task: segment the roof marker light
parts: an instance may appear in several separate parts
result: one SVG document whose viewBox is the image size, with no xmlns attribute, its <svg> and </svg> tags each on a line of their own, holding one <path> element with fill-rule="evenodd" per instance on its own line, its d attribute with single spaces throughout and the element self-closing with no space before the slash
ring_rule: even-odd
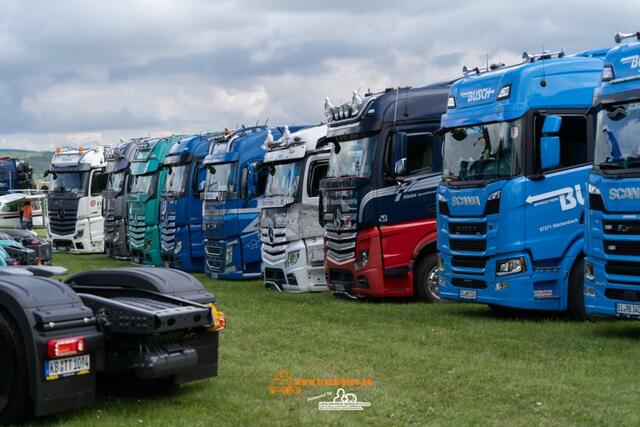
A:
<svg viewBox="0 0 640 427">
<path fill-rule="evenodd" d="M 504 85 L 500 90 L 498 94 L 497 99 L 498 101 L 506 99 L 510 97 L 511 83 Z"/>
<path fill-rule="evenodd" d="M 450 109 L 455 109 L 456 107 L 456 103 L 455 98 L 454 96 L 450 96 L 448 97 L 447 108 Z"/>
<path fill-rule="evenodd" d="M 614 79 L 614 74 L 612 65 L 609 65 L 609 64 L 604 66 L 602 76 L 602 81 L 610 81 Z"/>
</svg>

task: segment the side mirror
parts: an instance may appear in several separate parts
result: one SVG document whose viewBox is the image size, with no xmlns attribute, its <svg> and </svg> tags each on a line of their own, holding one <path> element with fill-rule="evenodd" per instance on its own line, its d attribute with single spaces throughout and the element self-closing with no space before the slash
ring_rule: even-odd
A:
<svg viewBox="0 0 640 427">
<path fill-rule="evenodd" d="M 541 169 L 546 170 L 554 169 L 558 167 L 560 163 L 560 138 L 557 136 L 543 136 L 540 141 L 541 159 Z"/>
<path fill-rule="evenodd" d="M 46 179 L 47 176 L 49 176 L 50 172 L 49 170 L 46 170 L 43 175 Z"/>
<path fill-rule="evenodd" d="M 542 170 L 548 170 L 557 168 L 560 164 L 560 139 L 557 135 L 560 130 L 562 122 L 562 117 L 554 115 L 550 115 L 545 117 L 542 129 L 542 136 L 540 140 L 540 150 L 541 166 Z"/>
<path fill-rule="evenodd" d="M 399 176 L 400 176 L 405 174 L 407 170 L 407 160 L 406 158 L 402 158 L 397 160 L 394 164 L 394 175 Z"/>
<path fill-rule="evenodd" d="M 392 163 L 394 168 L 393 173 L 395 176 L 399 176 L 404 175 L 407 171 L 407 134 L 403 132 L 395 132 L 392 137 L 392 145 L 391 149 L 392 159 Z"/>
</svg>

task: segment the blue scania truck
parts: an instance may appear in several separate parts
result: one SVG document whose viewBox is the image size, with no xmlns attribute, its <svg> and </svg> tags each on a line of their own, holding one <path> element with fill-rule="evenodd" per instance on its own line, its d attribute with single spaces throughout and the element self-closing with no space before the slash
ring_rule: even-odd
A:
<svg viewBox="0 0 640 427">
<path fill-rule="evenodd" d="M 174 144 L 164 159 L 164 166 L 167 172 L 160 210 L 161 251 L 165 266 L 191 272 L 204 272 L 204 259 L 202 221 L 202 200 L 201 196 L 206 175 L 206 168 L 203 162 L 205 157 L 208 153 L 210 142 L 217 134 L 205 134 L 185 137 Z"/>
<path fill-rule="evenodd" d="M 223 135 L 213 139 L 209 152 L 204 161 L 207 170 L 203 196 L 203 224 L 205 259 L 205 272 L 210 277 L 231 280 L 259 278 L 261 275 L 261 242 L 258 234 L 260 210 L 258 206 L 258 199 L 264 195 L 268 171 L 261 165 L 265 152 L 264 144 L 269 131 L 275 140 L 280 137 L 284 129 L 258 126 L 240 128 L 233 131 L 225 131 Z"/>
<path fill-rule="evenodd" d="M 487 304 L 494 309 L 522 309 L 552 311 L 568 311 L 574 318 L 584 317 L 582 286 L 586 183 L 592 164 L 592 150 L 589 144 L 592 125 L 587 113 L 592 103 L 593 93 L 601 78 L 605 50 L 584 52 L 570 56 L 560 53 L 523 54 L 523 62 L 514 66 L 495 64 L 484 70 L 463 68 L 466 76 L 452 86 L 448 101 L 448 111 L 442 116 L 441 131 L 444 135 L 443 181 L 438 190 L 438 235 L 440 296 L 444 299 Z"/>
<path fill-rule="evenodd" d="M 596 119 L 594 166 L 589 176 L 585 244 L 584 290 L 586 311 L 588 316 L 611 316 L 640 318 L 640 111 L 640 32 L 630 34 L 617 33 L 615 40 L 619 43 L 626 38 L 636 38 L 632 42 L 614 47 L 606 54 L 601 83 L 594 96 L 594 115 Z"/>
</svg>

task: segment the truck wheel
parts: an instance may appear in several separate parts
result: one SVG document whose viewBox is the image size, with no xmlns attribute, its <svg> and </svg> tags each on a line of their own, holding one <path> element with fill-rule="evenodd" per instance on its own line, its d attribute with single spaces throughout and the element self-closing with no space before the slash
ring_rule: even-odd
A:
<svg viewBox="0 0 640 427">
<path fill-rule="evenodd" d="M 25 350 L 22 338 L 19 334 L 17 326 L 5 313 L 0 312 L 0 424 L 15 422 L 23 418 L 27 415 L 29 408 L 29 402 L 27 392 L 27 371 Z"/>
<path fill-rule="evenodd" d="M 583 321 L 586 319 L 584 303 L 584 292 L 583 287 L 584 279 L 583 275 L 584 263 L 584 259 L 580 258 L 574 265 L 569 276 L 567 299 L 568 316 L 574 320 Z"/>
<path fill-rule="evenodd" d="M 440 300 L 439 293 L 439 287 L 437 277 L 437 273 L 436 254 L 430 254 L 420 260 L 415 270 L 414 283 L 414 295 L 420 300 L 428 302 L 435 302 Z"/>
</svg>

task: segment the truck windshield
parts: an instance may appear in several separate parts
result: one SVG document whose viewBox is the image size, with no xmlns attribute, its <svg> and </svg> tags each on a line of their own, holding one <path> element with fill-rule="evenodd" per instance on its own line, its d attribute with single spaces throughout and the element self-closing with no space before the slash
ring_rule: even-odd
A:
<svg viewBox="0 0 640 427">
<path fill-rule="evenodd" d="M 595 148 L 594 163 L 603 170 L 610 169 L 633 169 L 640 168 L 640 140 L 638 136 L 640 132 L 640 102 L 631 102 L 633 103 L 620 104 L 607 106 L 598 112 Z"/>
<path fill-rule="evenodd" d="M 331 153 L 327 177 L 345 177 L 349 176 L 364 177 L 370 177 L 376 139 L 376 136 L 369 137 L 339 142 L 335 144 Z"/>
<path fill-rule="evenodd" d="M 69 192 L 81 194 L 87 193 L 86 192 L 89 174 L 88 172 L 58 172 L 52 175 L 50 189 L 55 192 Z"/>
<path fill-rule="evenodd" d="M 265 196 L 283 196 L 294 197 L 297 192 L 301 173 L 302 161 L 295 161 L 297 162 L 280 163 L 269 166 L 269 173 L 266 186 Z"/>
<path fill-rule="evenodd" d="M 147 194 L 151 195 L 154 194 L 156 183 L 157 173 L 152 174 L 142 175 L 135 175 L 130 178 L 129 194 Z"/>
<path fill-rule="evenodd" d="M 521 147 L 522 119 L 509 122 L 501 122 L 449 129 L 445 134 L 443 177 L 446 181 L 482 181 L 500 179 L 514 176 L 520 173 L 520 166 L 519 155 Z"/>
<path fill-rule="evenodd" d="M 236 192 L 236 173 L 237 163 L 221 163 L 217 164 L 208 165 L 208 169 L 206 181 L 206 192 Z"/>
<path fill-rule="evenodd" d="M 164 192 L 168 193 L 181 194 L 186 190 L 189 170 L 189 164 L 183 165 L 170 167 L 165 184 Z"/>
<path fill-rule="evenodd" d="M 123 189 L 125 177 L 125 171 L 111 173 L 109 176 L 107 186 L 107 190 L 115 192 L 116 194 L 120 194 Z"/>
</svg>

